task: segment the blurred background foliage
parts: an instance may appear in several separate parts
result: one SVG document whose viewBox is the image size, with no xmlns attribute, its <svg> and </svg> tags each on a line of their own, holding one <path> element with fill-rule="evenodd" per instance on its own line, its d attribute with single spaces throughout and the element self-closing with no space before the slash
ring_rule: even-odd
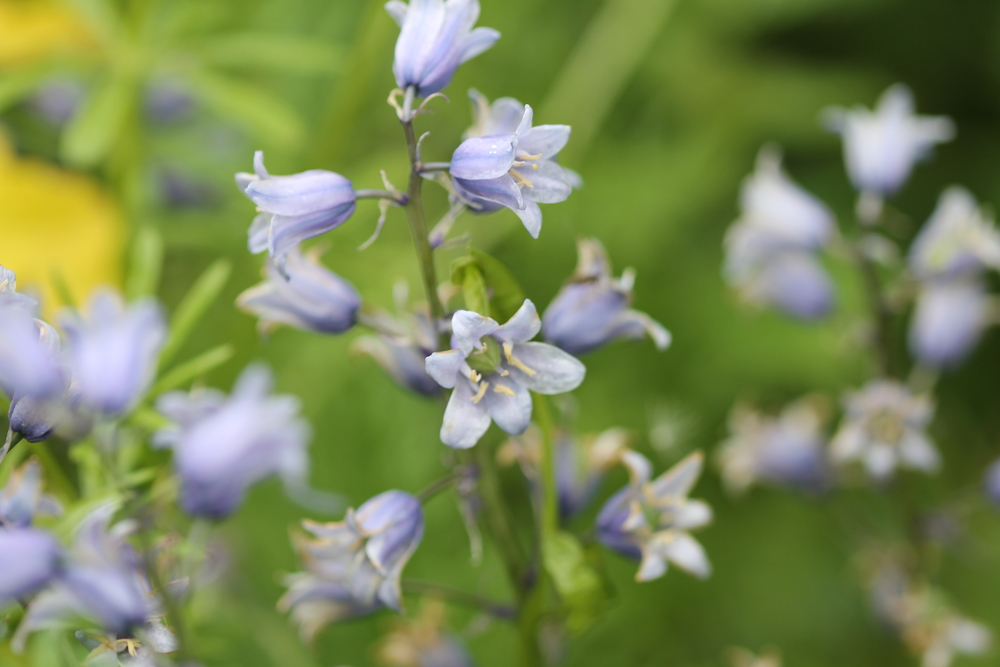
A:
<svg viewBox="0 0 1000 667">
<path fill-rule="evenodd" d="M 638 272 L 636 305 L 673 331 L 673 348 L 657 355 L 649 344 L 612 346 L 587 358 L 588 379 L 574 395 L 577 428 L 586 432 L 627 426 L 662 469 L 695 447 L 710 450 L 724 437 L 727 412 L 739 398 L 772 408 L 816 388 L 835 398 L 864 379 L 869 363 L 854 343 L 862 312 L 855 276 L 836 266 L 841 301 L 834 317 L 807 327 L 740 305 L 721 279 L 721 237 L 736 212 L 737 191 L 762 142 L 783 147 L 789 172 L 850 222 L 854 196 L 842 168 L 839 141 L 819 127 L 818 112 L 828 105 L 872 104 L 883 88 L 899 80 L 913 87 L 921 112 L 953 116 L 959 137 L 918 171 L 896 203 L 912 236 L 946 185 L 961 182 L 985 202 L 1000 202 L 1000 3 L 981 0 L 485 0 L 481 23 L 504 34 L 496 47 L 461 68 L 434 115 L 422 117 L 426 160 L 446 160 L 470 119 L 464 91 L 473 85 L 491 98 L 509 95 L 536 106 L 536 120 L 575 126 L 564 162 L 581 173 L 587 186 L 559 207 L 547 207 L 542 238 L 532 242 L 511 212 L 461 220 L 458 229 L 511 267 L 534 302 L 546 305 L 575 265 L 574 237 L 599 236 L 619 269 L 632 265 Z M 360 187 L 380 187 L 379 168 L 401 186 L 407 167 L 399 125 L 386 103 L 396 28 L 377 0 L 1 0 L 0 10 L 0 260 L 53 305 L 67 292 L 80 300 L 95 283 L 122 281 L 131 239 L 149 225 L 161 233 L 167 250 L 158 293 L 173 307 L 205 267 L 222 256 L 234 262 L 226 302 L 257 280 L 262 260 L 245 252 L 251 208 L 232 185 L 232 172 L 249 170 L 253 149 L 265 149 L 272 174 L 321 167 L 347 174 Z M 695 492 L 716 507 L 716 523 L 700 535 L 716 570 L 706 584 L 675 571 L 652 584 L 633 584 L 634 564 L 606 555 L 615 597 L 601 621 L 573 643 L 567 665 L 723 665 L 727 646 L 779 646 L 789 667 L 889 666 L 915 664 L 889 630 L 878 625 L 857 582 L 850 536 L 836 519 L 838 502 L 765 489 L 731 500 L 710 473 Z M 398 390 L 371 362 L 348 354 L 353 334 L 331 339 L 284 329 L 261 341 L 250 317 L 222 305 L 201 322 L 180 359 L 230 341 L 238 356 L 206 379 L 226 389 L 246 362 L 264 358 L 278 370 L 280 390 L 299 395 L 314 426 L 312 482 L 359 502 L 388 487 L 416 491 L 439 475 L 446 450 L 437 440 L 440 407 Z M 217 595 L 198 598 L 195 648 L 209 666 L 373 664 L 373 644 L 391 622 L 385 614 L 329 628 L 310 650 L 273 606 L 281 591 L 279 574 L 297 568 L 286 532 L 303 514 L 274 483 L 260 487 L 223 530 L 231 562 Z M 938 479 L 908 478 L 919 504 L 930 507 L 952 494 L 975 497 L 982 468 L 1000 452 L 1000 339 L 994 330 L 964 367 L 944 378 L 933 429 L 946 463 Z M 364 205 L 350 223 L 327 237 L 326 264 L 353 282 L 369 301 L 391 307 L 393 282 L 406 278 L 417 295 L 419 277 L 402 212 L 392 210 L 382 238 L 364 253 L 356 249 L 373 231 L 378 211 Z M 984 510 L 972 514 L 956 549 L 941 553 L 941 580 L 968 614 L 1000 631 L 1000 518 Z M 477 568 L 469 565 L 469 543 L 453 503 L 439 500 L 429 506 L 427 536 L 406 574 L 506 596 L 502 567 L 492 553 Z M 513 631 L 501 625 L 469 626 L 471 615 L 456 609 L 450 617 L 485 667 L 512 664 Z M 523 482 L 512 469 L 503 480 L 508 496 L 524 504 Z M 447 208 L 442 192 L 429 196 L 430 218 Z M 606 482 L 605 492 L 625 481 L 621 471 Z M 874 506 L 895 511 L 874 491 Z"/>
</svg>

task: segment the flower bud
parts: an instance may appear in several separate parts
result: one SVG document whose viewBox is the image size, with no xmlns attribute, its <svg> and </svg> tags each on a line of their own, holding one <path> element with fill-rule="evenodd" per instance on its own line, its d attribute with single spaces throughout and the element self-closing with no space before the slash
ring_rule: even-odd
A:
<svg viewBox="0 0 1000 667">
<path fill-rule="evenodd" d="M 31 528 L 11 528 L 0 531 L 0 605 L 6 606 L 8 603 L 25 598 L 37 592 L 57 576 L 61 568 L 62 558 L 62 547 L 55 538 L 45 532 Z"/>
<path fill-rule="evenodd" d="M 967 280 L 958 279 L 942 281 L 929 281 L 920 288 L 909 334 L 910 349 L 919 360 L 933 367 L 953 367 L 966 358 L 978 342 L 988 322 L 989 298 L 982 283 L 977 279 Z"/>
</svg>

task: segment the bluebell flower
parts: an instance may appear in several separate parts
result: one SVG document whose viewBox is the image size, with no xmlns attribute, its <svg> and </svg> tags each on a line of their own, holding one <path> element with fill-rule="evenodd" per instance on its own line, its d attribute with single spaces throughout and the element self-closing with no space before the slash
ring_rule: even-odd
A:
<svg viewBox="0 0 1000 667">
<path fill-rule="evenodd" d="M 31 596 L 49 584 L 61 572 L 63 559 L 62 547 L 56 539 L 46 532 L 32 528 L 15 527 L 0 530 L 0 607 L 6 607 L 11 603 Z"/>
<path fill-rule="evenodd" d="M 381 642 L 377 652 L 378 663 L 392 667 L 474 667 L 475 663 L 464 646 L 457 638 L 446 631 L 444 625 L 446 606 L 442 601 L 432 598 L 423 598 L 419 615 L 415 620 L 400 619 L 392 630 Z"/>
<path fill-rule="evenodd" d="M 570 127 L 565 125 L 545 125 L 532 127 L 533 109 L 525 104 L 516 126 L 505 128 L 511 106 L 520 103 L 506 98 L 495 102 L 499 106 L 495 122 L 479 123 L 474 127 L 484 127 L 495 134 L 468 137 L 454 152 L 450 165 L 450 171 L 457 194 L 469 203 L 473 210 L 495 210 L 495 204 L 515 211 L 533 238 L 539 237 L 542 221 L 540 203 L 557 203 L 566 200 L 579 180 L 577 176 L 557 163 L 554 158 L 570 139 Z"/>
<path fill-rule="evenodd" d="M 90 301 L 87 316 L 72 312 L 63 317 L 62 325 L 67 337 L 67 357 L 73 381 L 79 392 L 81 406 L 95 412 L 113 416 L 123 414 L 141 397 L 155 374 L 159 352 L 166 339 L 166 326 L 162 308 L 154 301 L 147 298 L 126 306 L 119 294 L 107 288 L 95 292 Z"/>
<path fill-rule="evenodd" d="M 837 108 L 825 112 L 828 126 L 843 137 L 845 161 L 851 181 L 859 191 L 885 196 L 895 193 L 907 180 L 915 163 L 927 157 L 934 145 L 953 139 L 955 131 L 952 121 L 944 116 L 931 117 L 915 115 L 912 94 L 906 86 L 897 83 L 882 94 L 874 111 L 858 106 L 848 110 Z"/>
<path fill-rule="evenodd" d="M 834 298 L 833 283 L 814 255 L 833 238 L 835 231 L 833 215 L 824 204 L 788 179 L 781 170 L 780 155 L 768 146 L 759 153 L 755 173 L 744 181 L 741 194 L 741 216 L 727 232 L 724 243 L 726 254 L 725 273 L 727 280 L 737 288 L 743 298 L 752 303 L 776 307 L 792 317 L 808 320 L 825 316 L 832 307 Z"/>
<path fill-rule="evenodd" d="M 443 387 L 453 389 L 446 409 L 440 434 L 442 442 L 454 448 L 473 447 L 494 420 L 505 432 L 514 435 L 522 433 L 530 426 L 532 411 L 531 391 L 544 394 L 557 394 L 573 390 L 582 382 L 586 369 L 577 359 L 553 346 L 530 341 L 539 332 L 541 324 L 533 303 L 526 299 L 521 308 L 502 326 L 493 320 L 471 311 L 460 310 L 454 314 L 452 321 L 454 349 L 429 355 L 426 362 L 427 373 Z"/>
<path fill-rule="evenodd" d="M 349 282 L 322 266 L 317 253 L 311 252 L 305 255 L 296 247 L 289 253 L 283 274 L 271 262 L 267 262 L 265 281 L 243 292 L 237 299 L 237 306 L 259 317 L 259 329 L 265 333 L 282 323 L 304 330 L 330 334 L 343 333 L 355 325 L 362 298 Z"/>
<path fill-rule="evenodd" d="M 7 305 L 16 305 L 33 314 L 38 305 L 36 300 L 24 294 L 17 292 L 16 287 L 16 273 L 0 264 L 0 307 Z"/>
<path fill-rule="evenodd" d="M 157 409 L 174 422 L 172 426 L 158 432 L 154 441 L 158 446 L 167 446 L 173 450 L 174 468 L 181 482 L 179 504 L 189 514 L 217 519 L 225 518 L 241 505 L 251 484 L 277 474 L 293 490 L 302 487 L 307 470 L 309 426 L 299 415 L 300 405 L 296 396 L 271 394 L 272 375 L 266 367 L 252 364 L 239 377 L 229 398 L 213 389 L 197 389 L 189 393 L 171 391 L 157 399 Z"/>
<path fill-rule="evenodd" d="M 5 528 L 25 528 L 31 525 L 36 515 L 58 516 L 62 511 L 60 503 L 53 497 L 42 492 L 41 467 L 37 460 L 32 459 L 12 472 L 7 484 L 0 492 L 0 524 Z"/>
<path fill-rule="evenodd" d="M 430 314 L 425 311 L 403 312 L 398 318 L 381 311 L 374 311 L 367 315 L 365 323 L 377 330 L 375 336 L 362 336 L 354 340 L 351 347 L 352 352 L 371 357 L 399 386 L 424 396 L 436 396 L 442 393 L 442 387 L 428 375 L 425 367 L 426 359 L 437 347 L 437 334 Z"/>
<path fill-rule="evenodd" d="M 12 641 L 12 646 L 19 652 L 29 634 L 37 630 L 58 626 L 70 619 L 82 617 L 96 623 L 104 633 L 131 638 L 156 612 L 157 602 L 144 583 L 139 557 L 125 538 L 135 526 L 126 522 L 108 526 L 115 507 L 106 505 L 92 512 L 78 528 L 64 568 L 57 579 L 31 603 Z"/>
<path fill-rule="evenodd" d="M 355 510 L 349 509 L 344 521 L 325 524 L 305 520 L 302 525 L 314 538 L 300 537 L 297 542 L 301 560 L 308 571 L 290 576 L 287 581 L 289 589 L 279 602 L 279 609 L 290 611 L 304 638 L 310 641 L 320 629 L 329 623 L 370 613 L 383 607 L 402 612 L 400 580 L 402 571 L 423 537 L 424 516 L 419 499 L 403 491 L 391 490 L 374 497 Z"/>
<path fill-rule="evenodd" d="M 843 463 L 858 460 L 863 463 L 869 475 L 877 480 L 883 480 L 891 476 L 898 466 L 929 472 L 935 472 L 940 464 L 940 457 L 926 430 L 934 414 L 933 400 L 928 396 L 915 394 L 906 386 L 895 380 L 871 380 L 861 389 L 848 395 L 844 401 L 845 414 L 838 430 L 830 444 L 830 452 L 834 462 Z"/>
<path fill-rule="evenodd" d="M 631 450 L 620 457 L 630 473 L 630 483 L 606 501 L 596 520 L 597 539 L 607 547 L 642 563 L 635 577 L 640 582 L 653 580 L 665 574 L 669 562 L 702 579 L 710 575 L 711 567 L 702 547 L 687 531 L 707 525 L 712 520 L 712 510 L 705 502 L 686 498 L 702 472 L 703 456 L 699 451 L 691 454 L 655 480 L 651 480 L 652 465 L 646 458 Z"/>
<path fill-rule="evenodd" d="M 828 474 L 824 451 L 825 441 L 821 432 L 823 418 L 815 402 L 807 398 L 788 405 L 778 417 L 769 417 L 740 404 L 732 411 L 729 421 L 730 437 L 721 444 L 718 454 L 725 486 L 730 492 L 741 493 L 757 482 L 786 485 L 805 490 L 819 490 L 825 485 Z"/>
<path fill-rule="evenodd" d="M 479 0 L 412 0 L 408 5 L 400 0 L 391 0 L 384 6 L 401 29 L 395 48 L 393 71 L 398 87 L 403 90 L 414 87 L 416 97 L 426 97 L 443 89 L 449 84 L 458 66 L 489 49 L 501 36 L 496 30 L 484 27 L 474 28 L 480 12 Z"/>
<path fill-rule="evenodd" d="M 249 231 L 248 248 L 253 254 L 268 251 L 279 270 L 283 270 L 286 257 L 301 242 L 332 230 L 347 220 L 355 210 L 356 195 L 350 181 L 341 175 L 326 170 L 311 170 L 290 176 L 271 176 L 266 170 L 262 151 L 256 151 L 254 158 L 254 174 L 240 173 L 236 174 L 236 182 L 241 191 L 256 204 L 260 212 L 255 219 Z"/>
<path fill-rule="evenodd" d="M 616 339 L 639 339 L 649 336 L 660 351 L 666 349 L 670 342 L 670 334 L 664 327 L 644 313 L 628 308 L 631 302 L 634 273 L 629 269 L 618 279 L 612 277 L 610 264 L 603 247 L 597 239 L 579 239 L 578 244 L 579 261 L 575 272 L 543 314 L 542 331 L 544 338 L 567 352 L 578 356 L 598 348 Z"/>
<path fill-rule="evenodd" d="M 914 355 L 925 364 L 936 367 L 952 367 L 964 360 L 977 344 L 991 317 L 991 300 L 983 283 L 977 279 L 952 279 L 943 281 L 929 281 L 922 285 L 918 292 L 915 309 L 909 332 L 909 346 Z"/>
</svg>

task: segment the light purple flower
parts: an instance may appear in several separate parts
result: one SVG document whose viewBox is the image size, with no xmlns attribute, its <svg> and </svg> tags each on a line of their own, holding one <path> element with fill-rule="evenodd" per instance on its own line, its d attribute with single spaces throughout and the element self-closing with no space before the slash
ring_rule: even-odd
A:
<svg viewBox="0 0 1000 667">
<path fill-rule="evenodd" d="M 822 420 L 816 405 L 807 398 L 787 406 L 778 417 L 769 417 L 745 406 L 738 405 L 732 412 L 729 419 L 730 437 L 720 445 L 718 456 L 726 489 L 740 494 L 759 481 L 816 491 L 824 485 L 827 476 L 824 448 L 825 443 L 821 431 Z"/>
<path fill-rule="evenodd" d="M 788 179 L 781 169 L 779 153 L 766 146 L 759 154 L 755 173 L 744 181 L 741 196 L 741 216 L 727 232 L 724 242 L 726 254 L 725 273 L 727 280 L 737 288 L 744 299 L 752 303 L 776 307 L 787 314 L 800 319 L 814 319 L 827 315 L 833 304 L 833 285 L 825 270 L 816 258 L 815 253 L 826 245 L 835 234 L 834 217 L 824 204 Z"/>
<path fill-rule="evenodd" d="M 987 215 L 979 206 L 972 194 L 960 187 L 951 187 L 943 192 L 933 213 L 913 242 L 909 255 L 909 265 L 914 274 L 921 280 L 939 279 L 943 280 L 977 275 L 987 268 L 1000 268 L 1000 233 Z"/>
<path fill-rule="evenodd" d="M 442 442 L 454 448 L 469 448 L 475 445 L 493 421 L 506 432 L 513 435 L 521 434 L 530 426 L 532 411 L 531 391 L 544 394 L 559 394 L 575 389 L 583 380 L 586 368 L 577 359 L 553 346 L 531 341 L 542 326 L 533 303 L 526 299 L 521 308 L 502 326 L 493 320 L 471 311 L 459 310 L 452 318 L 454 349 L 430 355 L 426 361 L 427 373 L 443 387 L 454 389 L 446 409 L 440 434 Z"/>
<path fill-rule="evenodd" d="M 482 27 L 474 28 L 480 12 L 479 0 L 411 0 L 408 5 L 400 0 L 391 0 L 384 6 L 401 29 L 395 48 L 393 71 L 398 87 L 404 91 L 413 86 L 417 97 L 426 97 L 443 89 L 449 84 L 458 66 L 489 49 L 501 36 L 496 30 Z"/>
<path fill-rule="evenodd" d="M 174 425 L 158 432 L 155 437 L 155 444 L 173 449 L 175 470 L 181 482 L 179 504 L 189 514 L 217 519 L 225 518 L 240 506 L 250 485 L 273 475 L 279 475 L 292 491 L 301 488 L 307 471 L 309 427 L 299 415 L 299 401 L 295 396 L 270 394 L 272 379 L 270 371 L 262 365 L 251 365 L 242 373 L 229 397 L 214 389 L 197 389 L 189 393 L 171 392 L 159 397 L 156 408 L 173 421 Z"/>
<path fill-rule="evenodd" d="M 63 316 L 62 325 L 67 337 L 67 358 L 74 384 L 78 388 L 82 407 L 107 415 L 120 415 L 132 406 L 141 396 L 154 376 L 159 353 L 166 339 L 166 326 L 162 310 L 156 302 L 150 299 L 139 300 L 126 307 L 120 295 L 108 289 L 96 291 L 90 301 L 87 316 L 72 312 Z"/>
<path fill-rule="evenodd" d="M 930 396 L 913 394 L 905 385 L 893 380 L 872 380 L 859 390 L 848 395 L 844 401 L 845 413 L 839 429 L 830 444 L 830 452 L 834 462 L 845 463 L 856 460 L 862 461 L 869 475 L 877 480 L 883 480 L 891 476 L 897 466 L 934 473 L 940 466 L 940 456 L 925 431 L 933 417 L 934 407 Z"/>
<path fill-rule="evenodd" d="M 982 282 L 977 279 L 953 279 L 941 281 L 929 281 L 920 287 L 909 333 L 909 346 L 914 355 L 925 364 L 936 367 L 952 367 L 964 360 L 977 344 L 990 320 L 991 301 Z"/>
<path fill-rule="evenodd" d="M 951 140 L 956 131 L 950 118 L 942 116 L 932 117 L 915 115 L 913 98 L 909 88 L 897 83 L 883 93 L 874 112 L 858 105 L 850 110 L 837 108 L 825 112 L 828 126 L 843 137 L 845 161 L 849 175 L 855 187 L 860 191 L 886 196 L 895 193 L 907 180 L 915 163 L 927 157 L 935 144 Z"/>
<path fill-rule="evenodd" d="M 292 575 L 287 580 L 289 589 L 279 602 L 279 609 L 290 611 L 304 638 L 308 641 L 323 627 L 329 623 L 370 613 L 383 607 L 402 612 L 400 580 L 403 569 L 422 539 L 424 528 L 424 516 L 419 499 L 405 492 L 392 490 L 373 497 L 356 510 L 349 509 L 345 521 L 325 524 L 305 520 L 302 525 L 315 539 L 301 537 L 296 542 L 301 558 L 308 571 Z"/>
<path fill-rule="evenodd" d="M 475 210 L 496 210 L 496 205 L 507 207 L 515 212 L 533 238 L 537 238 L 541 230 L 542 215 L 538 204 L 558 203 L 567 199 L 574 186 L 579 186 L 579 177 L 556 162 L 555 157 L 570 139 L 570 127 L 565 125 L 545 125 L 532 127 L 533 110 L 525 104 L 515 126 L 509 127 L 512 109 L 521 103 L 504 97 L 493 104 L 488 120 L 478 119 L 470 135 L 479 130 L 495 133 L 481 136 L 469 136 L 454 152 L 450 165 L 450 171 L 456 191 Z"/>
<path fill-rule="evenodd" d="M 702 472 L 703 460 L 702 452 L 694 452 L 656 479 L 651 481 L 652 466 L 646 458 L 635 452 L 629 451 L 622 455 L 622 461 L 629 471 L 632 482 L 607 500 L 596 519 L 597 539 L 607 547 L 641 562 L 636 578 L 640 582 L 653 580 L 666 573 L 669 562 L 700 578 L 708 578 L 712 568 L 702 547 L 687 531 L 707 525 L 712 519 L 712 510 L 705 502 L 686 498 Z"/>
<path fill-rule="evenodd" d="M 36 300 L 26 295 L 16 291 L 16 273 L 0 264 L 0 307 L 14 305 L 18 306 L 30 313 L 34 314 L 38 305 Z"/>
<path fill-rule="evenodd" d="M 5 528 L 27 528 L 33 523 L 35 515 L 58 516 L 62 511 L 60 503 L 52 496 L 42 493 L 41 467 L 36 459 L 32 459 L 12 472 L 7 484 L 0 492 L 0 524 Z"/>
<path fill-rule="evenodd" d="M 266 266 L 265 281 L 243 292 L 237 299 L 237 306 L 259 317 L 259 329 L 265 333 L 282 323 L 304 330 L 330 334 L 343 333 L 355 325 L 362 298 L 349 282 L 321 265 L 317 253 L 311 252 L 304 255 L 295 247 L 288 256 L 283 275 L 271 261 Z"/>
<path fill-rule="evenodd" d="M 629 269 L 618 279 L 612 277 L 610 264 L 603 247 L 597 239 L 579 239 L 578 244 L 579 261 L 575 272 L 546 310 L 542 320 L 542 334 L 547 341 L 574 355 L 580 355 L 596 349 L 616 339 L 641 339 L 649 335 L 659 350 L 665 350 L 670 344 L 670 334 L 664 327 L 644 313 L 628 308 L 631 302 L 634 273 Z"/>
<path fill-rule="evenodd" d="M 6 606 L 15 601 L 24 599 L 36 593 L 52 581 L 61 571 L 63 558 L 62 547 L 54 537 L 44 531 L 25 527 L 15 527 L 0 530 L 0 606 Z"/>
<path fill-rule="evenodd" d="M 262 151 L 256 151 L 254 158 L 254 174 L 236 173 L 236 182 L 241 191 L 258 206 L 259 212 L 249 231 L 248 248 L 254 254 L 267 250 L 279 269 L 283 269 L 286 257 L 300 242 L 332 230 L 347 220 L 355 210 L 356 195 L 350 181 L 341 175 L 326 170 L 312 170 L 288 176 L 271 176 L 266 170 Z"/>
<path fill-rule="evenodd" d="M 362 336 L 354 340 L 351 347 L 352 352 L 371 357 L 399 386 L 424 396 L 438 396 L 443 390 L 428 374 L 425 367 L 426 359 L 437 347 L 437 336 L 432 319 L 427 312 L 403 312 L 398 318 L 383 312 L 376 312 L 367 316 L 365 323 L 373 327 L 377 333 L 373 336 Z"/>
</svg>

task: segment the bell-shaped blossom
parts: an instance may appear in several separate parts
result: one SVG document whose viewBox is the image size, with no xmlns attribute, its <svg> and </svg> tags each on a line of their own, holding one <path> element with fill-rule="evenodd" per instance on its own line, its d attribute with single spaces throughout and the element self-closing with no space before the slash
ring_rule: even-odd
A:
<svg viewBox="0 0 1000 667">
<path fill-rule="evenodd" d="M 58 541 L 48 533 L 32 528 L 14 527 L 0 531 L 0 607 L 6 607 L 11 603 L 31 596 L 46 586 L 61 572 L 63 560 L 63 550 Z"/>
<path fill-rule="evenodd" d="M 489 49 L 501 36 L 496 30 L 483 27 L 474 28 L 480 12 L 479 0 L 411 0 L 408 5 L 400 0 L 391 0 L 384 6 L 401 29 L 395 48 L 393 71 L 398 87 L 403 90 L 414 87 L 416 97 L 426 97 L 443 89 L 449 84 L 458 66 Z"/>
<path fill-rule="evenodd" d="M 58 627 L 70 619 L 82 617 L 96 624 L 103 633 L 124 637 L 135 637 L 137 632 L 156 611 L 158 604 L 144 584 L 140 559 L 125 537 L 135 527 L 130 521 L 108 526 L 114 510 L 113 506 L 103 506 L 89 515 L 78 529 L 63 571 L 57 580 L 31 603 L 11 643 L 19 651 L 30 633 L 47 628 Z"/>
<path fill-rule="evenodd" d="M 349 282 L 322 266 L 316 253 L 303 254 L 296 248 L 289 253 L 283 272 L 279 271 L 272 262 L 268 262 L 265 271 L 266 280 L 242 293 L 237 300 L 237 306 L 259 317 L 259 329 L 265 333 L 282 323 L 304 330 L 330 334 L 343 333 L 355 325 L 362 298 Z"/>
<path fill-rule="evenodd" d="M 791 181 L 782 171 L 779 153 L 766 146 L 758 155 L 756 171 L 744 181 L 741 193 L 741 216 L 730 228 L 725 237 L 725 276 L 748 302 L 775 307 L 793 317 L 808 320 L 825 316 L 833 306 L 834 294 L 832 282 L 815 255 L 835 234 L 834 216 L 824 204 Z"/>
<path fill-rule="evenodd" d="M 631 302 L 634 273 L 627 269 L 620 279 L 612 277 L 610 264 L 603 246 L 595 239 L 579 239 L 578 244 L 579 261 L 574 274 L 545 311 L 542 321 L 542 332 L 545 339 L 571 354 L 580 355 L 598 348 L 614 340 L 625 338 L 640 339 L 649 336 L 659 350 L 664 350 L 670 344 L 670 334 L 664 327 L 644 313 L 628 308 Z"/>
<path fill-rule="evenodd" d="M 979 206 L 972 194 L 963 188 L 957 186 L 946 189 L 940 197 L 934 212 L 922 228 L 911 246 L 909 257 L 909 265 L 915 276 L 922 280 L 936 279 L 941 280 L 977 275 L 986 268 L 1000 268 L 1000 231 L 993 225 L 992 220 Z"/>
<path fill-rule="evenodd" d="M 442 601 L 426 597 L 421 603 L 420 615 L 414 620 L 400 619 L 390 633 L 383 639 L 378 648 L 377 657 L 379 663 L 388 667 L 474 667 L 475 663 L 464 646 L 457 638 L 446 631 L 444 626 L 446 607 Z"/>
<path fill-rule="evenodd" d="M 915 163 L 928 157 L 934 145 L 953 139 L 955 132 L 954 124 L 947 116 L 919 116 L 914 113 L 914 101 L 910 91 L 905 85 L 897 84 L 883 92 L 874 111 L 858 106 L 851 109 L 834 108 L 825 112 L 828 127 L 842 136 L 847 170 L 853 184 L 859 191 L 885 196 L 895 193 L 907 180 Z"/>
<path fill-rule="evenodd" d="M 255 219 L 249 231 L 248 248 L 253 254 L 268 251 L 279 270 L 283 270 L 287 256 L 300 242 L 332 230 L 347 220 L 354 212 L 356 205 L 356 194 L 350 181 L 341 175 L 326 170 L 311 170 L 288 176 L 270 176 L 264 165 L 263 151 L 256 151 L 254 158 L 254 174 L 236 173 L 236 182 L 241 191 L 256 204 L 260 212 Z"/>
<path fill-rule="evenodd" d="M 0 264 L 0 307 L 7 305 L 17 305 L 30 313 L 34 313 L 38 305 L 35 299 L 16 291 L 16 273 Z"/>
<path fill-rule="evenodd" d="M 58 516 L 62 511 L 60 503 L 53 497 L 42 492 L 42 484 L 41 467 L 37 460 L 32 459 L 13 471 L 6 485 L 0 492 L 0 524 L 5 528 L 25 528 L 31 525 L 36 515 Z"/>
<path fill-rule="evenodd" d="M 492 319 L 471 311 L 459 310 L 452 318 L 454 349 L 430 355 L 426 361 L 426 371 L 443 387 L 453 389 L 445 413 L 440 435 L 442 442 L 451 447 L 464 449 L 474 446 L 493 421 L 508 434 L 516 435 L 524 432 L 530 424 L 532 411 L 531 391 L 543 394 L 559 394 L 575 389 L 583 380 L 586 368 L 577 359 L 551 345 L 530 341 L 540 331 L 541 323 L 533 303 L 526 299 L 521 308 L 502 326 Z"/>
<path fill-rule="evenodd" d="M 731 493 L 742 493 L 758 481 L 808 490 L 818 490 L 824 485 L 827 475 L 824 451 L 825 442 L 821 432 L 822 418 L 817 405 L 809 399 L 803 399 L 786 407 L 778 417 L 769 417 L 741 404 L 732 411 L 729 421 L 730 437 L 721 444 L 718 454 L 724 484 Z"/>
<path fill-rule="evenodd" d="M 173 449 L 174 468 L 181 482 L 179 504 L 189 514 L 216 519 L 225 518 L 241 505 L 250 486 L 272 475 L 279 475 L 292 490 L 301 488 L 307 471 L 309 426 L 299 415 L 300 403 L 296 397 L 288 395 L 271 395 L 272 375 L 266 367 L 252 364 L 242 373 L 229 397 L 216 390 L 197 389 L 189 393 L 171 392 L 159 397 L 156 409 L 173 421 L 173 425 L 156 433 L 155 444 Z"/>
<path fill-rule="evenodd" d="M 687 498 L 702 471 L 703 459 L 701 452 L 694 452 L 656 479 L 651 481 L 652 464 L 637 452 L 628 451 L 622 457 L 622 461 L 629 471 L 631 482 L 605 502 L 596 520 L 597 539 L 607 547 L 641 562 L 636 581 L 650 581 L 665 574 L 669 562 L 700 578 L 707 578 L 711 572 L 711 566 L 701 545 L 690 535 L 689 531 L 707 525 L 712 520 L 712 510 L 705 502 Z"/>
<path fill-rule="evenodd" d="M 940 465 L 940 456 L 925 430 L 933 418 L 934 408 L 931 398 L 926 395 L 916 395 L 898 381 L 881 379 L 869 382 L 860 390 L 849 394 L 844 401 L 845 413 L 839 429 L 832 440 L 830 452 L 835 462 L 844 463 L 856 460 L 863 462 L 868 474 L 877 481 L 890 477 L 898 466 L 933 473 Z"/>
<path fill-rule="evenodd" d="M 437 346 L 437 333 L 429 313 L 422 311 L 408 312 L 401 308 L 402 312 L 397 318 L 383 311 L 374 311 L 366 317 L 365 323 L 375 328 L 376 335 L 359 337 L 352 342 L 351 352 L 371 357 L 400 387 L 424 396 L 438 396 L 443 390 L 428 374 L 425 367 L 427 357 L 434 352 Z"/>
<path fill-rule="evenodd" d="M 975 278 L 938 281 L 928 281 L 920 287 L 917 297 L 916 306 L 909 332 L 909 346 L 914 355 L 925 364 L 936 367 L 952 367 L 963 361 L 974 348 L 991 319 L 991 301 L 982 282 Z"/>
<path fill-rule="evenodd" d="M 119 415 L 125 412 L 141 397 L 154 376 L 160 351 L 166 339 L 166 326 L 162 309 L 155 301 L 143 299 L 126 306 L 119 293 L 103 288 L 92 296 L 86 318 L 75 312 L 65 315 L 61 322 L 67 338 L 68 365 L 83 408 L 107 415 Z"/>
<path fill-rule="evenodd" d="M 300 558 L 308 571 L 292 575 L 287 580 L 289 589 L 279 602 L 279 609 L 290 611 L 304 638 L 310 641 L 321 628 L 330 623 L 370 613 L 383 607 L 402 612 L 400 577 L 403 569 L 422 539 L 424 528 L 424 515 L 419 499 L 403 491 L 391 490 L 374 497 L 355 510 L 349 509 L 344 521 L 325 524 L 305 520 L 302 525 L 314 537 L 298 539 Z"/>
<path fill-rule="evenodd" d="M 570 139 L 570 127 L 565 125 L 545 125 L 532 127 L 533 109 L 525 104 L 515 127 L 505 127 L 511 105 L 520 103 L 505 98 L 496 102 L 503 111 L 498 113 L 497 121 L 483 126 L 497 134 L 468 137 L 454 152 L 450 165 L 450 171 L 456 191 L 474 209 L 492 209 L 491 204 L 506 207 L 515 212 L 533 238 L 537 238 L 541 230 L 542 214 L 538 205 L 565 201 L 579 181 L 577 176 L 557 163 L 554 158 Z"/>
</svg>

